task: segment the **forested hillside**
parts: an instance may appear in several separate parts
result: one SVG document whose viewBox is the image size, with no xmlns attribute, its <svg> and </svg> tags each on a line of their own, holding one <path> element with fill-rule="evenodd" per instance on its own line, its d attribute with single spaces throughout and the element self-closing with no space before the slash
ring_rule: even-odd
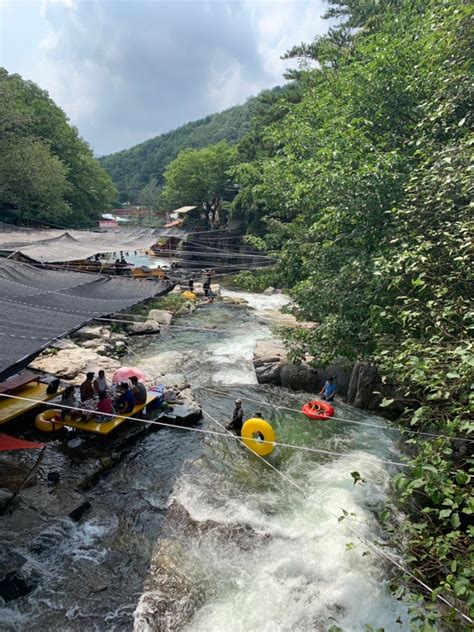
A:
<svg viewBox="0 0 474 632">
<path fill-rule="evenodd" d="M 110 208 L 116 196 L 116 191 L 109 176 L 94 157 L 87 143 L 79 137 L 77 129 L 70 125 L 65 114 L 49 97 L 47 93 L 30 81 L 25 81 L 18 75 L 9 75 L 5 69 L 0 68 L 0 209 L 2 220 L 22 223 L 26 221 L 66 224 L 70 226 L 84 226 L 95 222 L 102 212 Z"/>
<path fill-rule="evenodd" d="M 118 189 L 121 201 L 140 202 L 140 193 L 151 180 L 155 183 L 158 188 L 163 184 L 163 174 L 167 165 L 176 158 L 181 150 L 191 148 L 202 148 L 225 140 L 233 144 L 249 131 L 253 99 L 249 99 L 245 104 L 236 106 L 224 111 L 184 125 L 178 128 L 126 150 L 101 158 L 100 161 L 109 173 Z"/>
<path fill-rule="evenodd" d="M 271 275 L 242 277 L 249 287 L 269 284 L 287 287 L 298 304 L 297 316 L 318 323 L 317 328 L 287 331 L 287 342 L 295 359 L 313 355 L 318 363 L 352 364 L 356 360 L 375 362 L 384 380 L 398 385 L 398 392 L 381 404 L 401 408 L 411 466 L 395 477 L 393 489 L 394 511 L 386 511 L 387 525 L 406 552 L 412 573 L 440 594 L 456 607 L 435 613 L 431 622 L 415 607 L 412 612 L 415 629 L 468 629 L 468 613 L 474 614 L 472 539 L 474 533 L 472 392 L 474 358 L 472 352 L 472 234 L 470 158 L 472 146 L 471 103 L 472 4 L 462 0 L 329 0 L 328 16 L 339 20 L 327 35 L 288 53 L 302 61 L 299 71 L 290 73 L 294 89 L 275 98 L 272 108 L 254 118 L 250 134 L 238 145 L 240 162 L 233 175 L 241 186 L 233 212 L 250 224 L 253 243 L 276 257 L 279 263 Z M 398 523 L 400 507 L 408 518 Z"/>
</svg>

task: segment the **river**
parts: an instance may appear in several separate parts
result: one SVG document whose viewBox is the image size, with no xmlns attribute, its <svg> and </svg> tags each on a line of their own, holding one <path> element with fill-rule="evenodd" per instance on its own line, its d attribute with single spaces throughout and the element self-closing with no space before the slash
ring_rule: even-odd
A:
<svg viewBox="0 0 474 632">
<path fill-rule="evenodd" d="M 215 330 L 200 331 L 172 328 L 141 351 L 145 363 L 164 350 L 184 353 L 183 368 L 203 409 L 222 424 L 228 420 L 236 397 L 244 398 L 243 407 L 248 418 L 258 410 L 272 423 L 281 442 L 342 453 L 338 457 L 282 447 L 267 460 L 278 472 L 234 441 L 183 430 L 164 429 L 146 436 L 113 471 L 88 494 L 93 508 L 79 524 L 64 520 L 46 525 L 41 537 L 30 543 L 18 543 L 18 552 L 27 557 L 32 574 L 37 577 L 37 588 L 28 595 L 0 607 L 0 629 L 10 632 L 28 629 L 68 632 L 83 630 L 153 632 L 327 631 L 334 624 L 346 631 L 365 631 L 367 625 L 388 630 L 409 630 L 406 607 L 389 593 L 392 570 L 346 528 L 349 518 L 359 534 L 372 541 L 384 541 L 377 515 L 387 496 L 389 480 L 396 470 L 378 459 L 398 460 L 396 433 L 387 429 L 353 425 L 343 421 L 313 422 L 298 413 L 276 408 L 282 406 L 298 409 L 310 395 L 257 385 L 252 365 L 255 342 L 272 334 L 259 315 L 260 309 L 281 307 L 286 297 L 236 293 L 250 302 L 247 308 L 217 302 L 175 322 L 183 326 L 215 325 Z M 386 425 L 383 420 L 338 402 L 337 417 Z M 215 421 L 205 415 L 201 428 L 220 430 Z M 366 481 L 355 486 L 350 473 L 357 470 Z M 288 477 L 304 490 L 302 494 L 288 481 Z M 345 510 L 348 518 L 337 521 Z"/>
</svg>

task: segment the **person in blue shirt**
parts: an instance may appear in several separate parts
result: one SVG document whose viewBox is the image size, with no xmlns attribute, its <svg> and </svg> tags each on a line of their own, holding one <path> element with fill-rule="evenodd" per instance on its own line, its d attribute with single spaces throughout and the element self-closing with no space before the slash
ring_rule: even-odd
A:
<svg viewBox="0 0 474 632">
<path fill-rule="evenodd" d="M 336 392 L 336 385 L 334 376 L 329 376 L 323 387 L 323 388 L 319 394 L 322 399 L 330 402 L 334 400 Z"/>
<path fill-rule="evenodd" d="M 129 388 L 128 384 L 124 382 L 120 386 L 121 394 L 116 402 L 117 412 L 123 415 L 128 414 L 133 411 L 136 402 L 133 393 Z"/>
</svg>

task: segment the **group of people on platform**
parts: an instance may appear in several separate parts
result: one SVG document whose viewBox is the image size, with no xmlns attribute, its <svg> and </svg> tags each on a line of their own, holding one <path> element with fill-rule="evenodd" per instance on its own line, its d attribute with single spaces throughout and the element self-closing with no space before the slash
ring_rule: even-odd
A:
<svg viewBox="0 0 474 632">
<path fill-rule="evenodd" d="M 115 272 L 116 275 L 122 275 L 126 274 L 129 269 L 130 265 L 126 260 L 124 255 L 123 252 L 120 252 L 120 259 L 116 259 L 114 264 Z"/>
<path fill-rule="evenodd" d="M 136 376 L 131 376 L 129 382 L 122 382 L 117 385 L 109 385 L 107 381 L 103 370 L 99 370 L 97 376 L 92 372 L 88 372 L 79 389 L 80 397 L 80 403 L 84 408 L 83 412 L 71 409 L 78 409 L 76 398 L 76 387 L 71 385 L 64 390 L 62 397 L 61 404 L 66 407 L 61 410 L 63 419 L 67 416 L 79 416 L 88 420 L 93 414 L 89 411 L 93 410 L 97 412 L 95 416 L 98 421 L 110 421 L 110 415 L 129 415 L 138 404 L 143 405 L 147 402 L 147 388 Z"/>
</svg>

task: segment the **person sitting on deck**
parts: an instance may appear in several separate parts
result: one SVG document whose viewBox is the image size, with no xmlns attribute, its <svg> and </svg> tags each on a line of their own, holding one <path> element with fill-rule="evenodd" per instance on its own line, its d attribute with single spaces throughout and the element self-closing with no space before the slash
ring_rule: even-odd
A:
<svg viewBox="0 0 474 632">
<path fill-rule="evenodd" d="M 112 419 L 108 415 L 114 414 L 114 411 L 111 399 L 107 394 L 105 390 L 98 392 L 99 400 L 96 409 L 100 413 L 103 415 L 97 415 L 97 421 L 109 421 Z"/>
<path fill-rule="evenodd" d="M 131 376 L 130 380 L 132 384 L 132 392 L 134 396 L 136 404 L 145 404 L 147 400 L 147 390 L 144 384 L 138 380 L 137 376 Z"/>
<path fill-rule="evenodd" d="M 104 370 L 99 370 L 97 378 L 93 381 L 93 387 L 96 394 L 98 395 L 102 392 L 106 391 L 108 386 L 107 383 Z"/>
<path fill-rule="evenodd" d="M 80 394 L 81 402 L 84 402 L 93 398 L 94 396 L 94 389 L 93 384 L 94 372 L 88 372 L 86 375 L 86 379 L 80 386 Z"/>
<path fill-rule="evenodd" d="M 61 405 L 70 408 L 61 408 L 61 417 L 63 420 L 67 417 L 73 417 L 75 412 L 74 410 L 70 410 L 77 406 L 75 394 L 75 387 L 72 385 L 68 385 L 65 389 L 62 395 L 61 400 Z"/>
<path fill-rule="evenodd" d="M 126 415 L 133 411 L 135 404 L 135 398 L 127 383 L 124 382 L 120 384 L 120 388 L 121 394 L 118 398 L 116 403 L 117 405 L 117 411 L 121 414 Z"/>
<path fill-rule="evenodd" d="M 242 406 L 241 408 L 242 403 L 240 399 L 235 399 L 235 407 L 233 413 L 232 420 L 226 427 L 227 430 L 233 431 L 240 436 L 242 428 L 243 422 L 243 411 Z"/>
<path fill-rule="evenodd" d="M 335 380 L 334 376 L 330 376 L 324 385 L 319 395 L 320 395 L 321 399 L 325 400 L 329 402 L 333 401 L 335 397 L 336 391 L 336 387 Z"/>
</svg>

